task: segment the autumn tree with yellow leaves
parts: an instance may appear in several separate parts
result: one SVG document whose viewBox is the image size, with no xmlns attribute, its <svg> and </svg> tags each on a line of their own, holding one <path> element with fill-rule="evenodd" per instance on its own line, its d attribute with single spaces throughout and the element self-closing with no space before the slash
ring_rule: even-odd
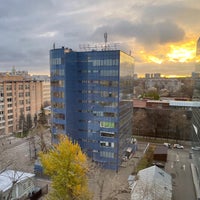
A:
<svg viewBox="0 0 200 200">
<path fill-rule="evenodd" d="M 46 153 L 42 152 L 40 153 L 40 157 L 45 173 L 51 177 L 52 183 L 51 187 L 53 187 L 48 195 L 47 199 L 52 200 L 87 200 L 91 199 L 90 194 L 88 187 L 87 172 L 88 172 L 87 159 L 86 155 L 82 152 L 80 147 L 77 143 L 73 143 L 68 137 L 61 136 L 59 140 L 59 144 L 56 145 Z"/>
</svg>

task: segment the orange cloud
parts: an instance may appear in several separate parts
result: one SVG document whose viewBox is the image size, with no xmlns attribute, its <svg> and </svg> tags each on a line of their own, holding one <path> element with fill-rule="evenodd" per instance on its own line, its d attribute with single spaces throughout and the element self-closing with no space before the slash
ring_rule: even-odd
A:
<svg viewBox="0 0 200 200">
<path fill-rule="evenodd" d="M 181 43 L 172 44 L 168 44 L 163 46 L 158 46 L 156 50 L 149 50 L 147 51 L 143 49 L 139 51 L 138 52 L 135 56 L 139 58 L 138 60 L 139 60 L 145 63 L 154 63 L 159 64 L 172 62 L 175 63 L 181 63 L 194 62 L 196 58 L 196 41 L 194 40 L 188 40 L 190 41 L 185 41 Z"/>
<path fill-rule="evenodd" d="M 193 61 L 195 60 L 196 52 L 196 43 L 195 41 L 192 41 L 181 44 L 175 45 L 170 45 L 170 52 L 165 56 L 167 57 L 169 61 L 174 62 L 188 62 Z"/>
</svg>

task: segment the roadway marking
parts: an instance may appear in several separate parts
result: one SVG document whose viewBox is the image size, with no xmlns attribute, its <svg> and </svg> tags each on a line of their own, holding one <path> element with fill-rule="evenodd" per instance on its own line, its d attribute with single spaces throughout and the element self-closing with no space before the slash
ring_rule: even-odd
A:
<svg viewBox="0 0 200 200">
<path fill-rule="evenodd" d="M 179 156 L 180 155 L 176 154 L 176 161 L 179 162 Z"/>
<path fill-rule="evenodd" d="M 172 170 L 174 166 L 173 162 L 172 161 L 171 166 Z"/>
</svg>

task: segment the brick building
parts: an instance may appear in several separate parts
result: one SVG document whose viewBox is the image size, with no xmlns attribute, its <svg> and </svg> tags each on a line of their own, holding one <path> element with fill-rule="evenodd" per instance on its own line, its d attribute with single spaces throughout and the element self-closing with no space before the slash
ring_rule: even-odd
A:
<svg viewBox="0 0 200 200">
<path fill-rule="evenodd" d="M 40 111 L 42 103 L 43 103 L 42 92 L 42 81 L 35 81 L 30 78 L 30 79 L 24 77 L 19 75 L 12 75 L 0 74 L 0 135 L 11 134 L 11 133 L 19 131 L 19 119 L 22 112 L 26 118 L 28 113 L 30 113 L 32 117 Z"/>
</svg>

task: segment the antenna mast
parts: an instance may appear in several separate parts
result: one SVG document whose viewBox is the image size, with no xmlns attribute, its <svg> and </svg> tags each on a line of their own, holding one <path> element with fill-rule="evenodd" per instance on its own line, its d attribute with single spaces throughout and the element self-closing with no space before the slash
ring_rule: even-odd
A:
<svg viewBox="0 0 200 200">
<path fill-rule="evenodd" d="M 104 35 L 105 47 L 105 51 L 107 48 L 107 32 L 105 32 Z"/>
</svg>

